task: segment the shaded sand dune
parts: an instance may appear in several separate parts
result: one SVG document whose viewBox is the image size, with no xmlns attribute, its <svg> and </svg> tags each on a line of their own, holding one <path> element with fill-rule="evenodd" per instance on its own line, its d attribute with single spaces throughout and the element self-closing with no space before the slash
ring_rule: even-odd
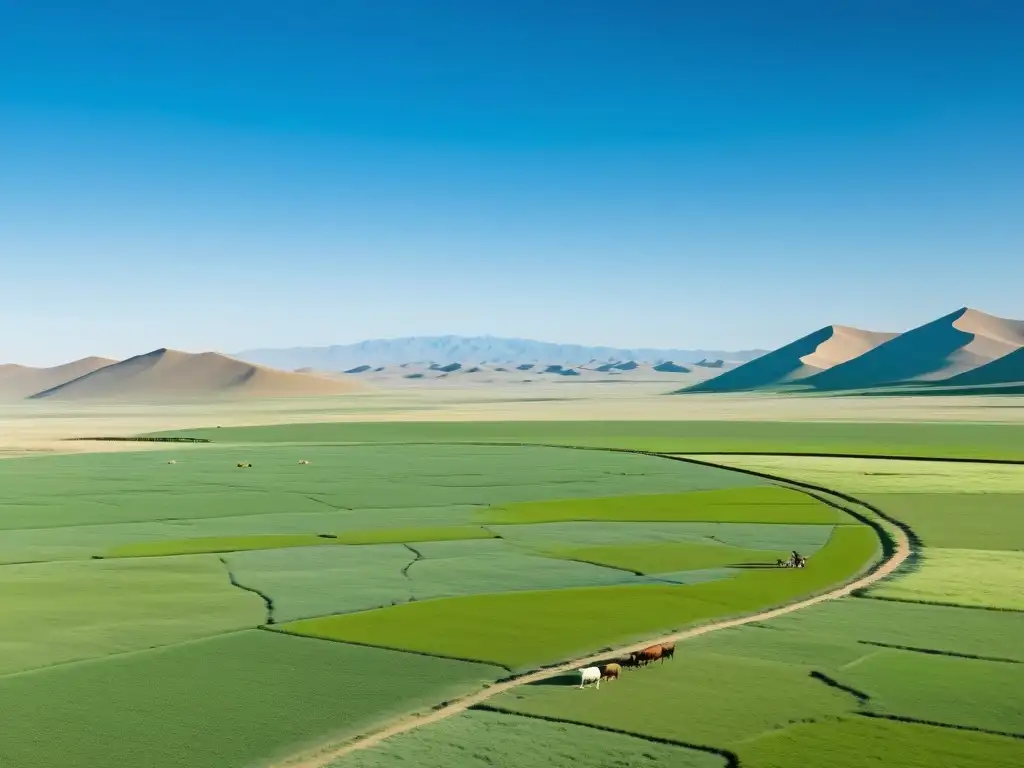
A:
<svg viewBox="0 0 1024 768">
<path fill-rule="evenodd" d="M 802 383 L 820 390 L 860 389 L 902 383 L 943 381 L 986 365 L 1024 346 L 1024 322 L 999 318 L 968 308 L 962 309 L 906 332 L 863 354 L 806 379 Z"/>
<path fill-rule="evenodd" d="M 680 365 L 678 365 L 671 361 L 667 361 L 653 366 L 652 370 L 661 373 L 689 373 L 691 369 Z"/>
<path fill-rule="evenodd" d="M 941 382 L 942 386 L 981 386 L 997 384 L 1016 383 L 1024 384 L 1024 346 L 1012 352 L 983 365 L 959 374 Z"/>
<path fill-rule="evenodd" d="M 684 390 L 688 392 L 736 392 L 768 388 L 803 380 L 863 355 L 895 337 L 895 333 L 875 332 L 831 324 L 765 355 Z"/>
<path fill-rule="evenodd" d="M 18 365 L 0 365 L 0 399 L 11 400 L 23 399 L 38 392 L 50 389 L 115 363 L 114 360 L 98 357 L 88 357 L 66 364 L 48 368 L 37 368 Z"/>
<path fill-rule="evenodd" d="M 293 397 L 339 395 L 365 388 L 357 382 L 335 378 L 330 379 L 303 373 L 286 372 L 248 364 L 217 353 L 192 354 L 166 349 L 159 349 L 88 373 L 70 381 L 36 393 L 31 397 L 58 400 L 96 399 L 101 400 L 169 400 L 211 397 Z"/>
</svg>

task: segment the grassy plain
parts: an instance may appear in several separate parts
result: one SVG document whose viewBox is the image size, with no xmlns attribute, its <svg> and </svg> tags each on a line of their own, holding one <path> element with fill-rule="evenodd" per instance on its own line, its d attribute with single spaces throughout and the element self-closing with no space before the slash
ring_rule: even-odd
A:
<svg viewBox="0 0 1024 768">
<path fill-rule="evenodd" d="M 935 768 L 939 766 L 955 766 L 959 768 L 1012 768 L 1020 763 L 1022 745 L 1017 740 L 981 733 L 924 725 L 858 717 L 848 717 L 805 724 L 798 723 L 762 736 L 739 747 L 742 765 L 752 768 L 791 768 L 802 765 L 817 768 L 860 768 L 866 765 L 893 768 Z"/>
<path fill-rule="evenodd" d="M 223 565 L 210 555 L 176 558 L 172 561 L 147 560 L 85 561 L 0 566 L 0 592 L 4 595 L 0 611 L 0 674 L 171 644 L 259 625 L 264 615 L 263 603 L 257 596 L 232 587 Z"/>
<path fill-rule="evenodd" d="M 861 495 L 865 500 L 875 504 L 909 525 L 927 547 L 947 547 L 959 549 L 1024 550 L 1024 495 L 1012 493 L 927 493 L 890 493 Z"/>
<path fill-rule="evenodd" d="M 788 552 L 746 549 L 714 544 L 688 543 L 668 543 L 662 544 L 611 545 L 592 547 L 564 547 L 551 550 L 551 555 L 647 574 L 698 569 L 718 568 L 735 565 L 764 564 L 773 564 L 777 558 L 788 558 Z"/>
<path fill-rule="evenodd" d="M 834 524 L 838 522 L 854 522 L 847 515 L 805 494 L 784 487 L 766 485 L 759 487 L 732 488 L 676 494 L 620 496 L 603 498 L 565 499 L 522 503 L 491 508 L 481 512 L 481 520 L 491 524 L 520 524 L 577 521 L 608 522 L 694 522 L 818 524 Z"/>
<path fill-rule="evenodd" d="M 322 642 L 255 630 L 164 648 L 0 678 L 0 701 L 5 701 L 5 726 L 0 732 L 0 765 L 28 768 L 135 766 L 150 768 L 222 768 L 251 765 L 332 738 L 358 732 L 412 707 L 424 706 L 501 676 L 500 669 L 389 651 Z"/>
<path fill-rule="evenodd" d="M 799 480 L 858 495 L 899 493 L 986 494 L 1024 494 L 1024 465 L 1009 465 L 931 462 L 924 461 L 793 456 L 739 456 L 717 455 L 698 457 L 725 466 L 755 470 L 790 479 Z"/>
<path fill-rule="evenodd" d="M 878 543 L 873 531 L 865 526 L 839 527 L 807 569 L 757 569 L 744 571 L 734 578 L 682 586 L 620 586 L 479 595 L 408 603 L 378 610 L 298 621 L 280 626 L 281 630 L 323 639 L 347 641 L 499 664 L 515 670 L 559 660 L 662 631 L 669 631 L 718 616 L 744 613 L 818 591 L 855 576 L 878 554 Z M 428 628 L 445 626 L 444 633 L 430 632 Z"/>
<path fill-rule="evenodd" d="M 427 442 L 517 442 L 629 449 L 673 453 L 698 452 L 757 452 L 838 453 L 892 456 L 935 456 L 1024 459 L 1024 429 L 1021 425 L 951 422 L 884 423 L 792 420 L 784 421 L 725 420 L 599 421 L 532 421 L 525 417 L 512 421 L 408 421 L 384 423 L 327 422 L 213 429 L 180 430 L 156 434 L 199 437 L 221 442 L 254 443 Z M 681 401 L 706 404 L 705 411 L 728 399 L 682 397 Z M 844 404 L 830 397 L 824 410 L 834 417 Z M 745 398 L 757 411 L 758 398 Z"/>
<path fill-rule="evenodd" d="M 373 748 L 356 752 L 331 764 L 331 768 L 391 768 L 397 765 L 421 768 L 490 768 L 507 765 L 513 760 L 516 768 L 645 768 L 722 768 L 726 762 L 720 756 L 676 746 L 651 742 L 645 739 L 566 724 L 481 711 L 470 711 L 431 726 L 402 734 Z"/>
<path fill-rule="evenodd" d="M 1024 738 L 1024 722 L 1021 717 L 1024 707 L 1024 664 L 960 658 L 890 649 L 877 649 L 868 656 L 838 671 L 836 677 L 843 683 L 868 695 L 871 699 L 864 705 L 868 710 L 922 721 L 970 727 L 989 731 L 1018 734 Z"/>
<path fill-rule="evenodd" d="M 915 569 L 895 579 L 887 580 L 873 587 L 868 595 L 896 599 L 977 607 L 1024 611 L 1024 552 L 956 549 L 926 549 Z"/>
</svg>

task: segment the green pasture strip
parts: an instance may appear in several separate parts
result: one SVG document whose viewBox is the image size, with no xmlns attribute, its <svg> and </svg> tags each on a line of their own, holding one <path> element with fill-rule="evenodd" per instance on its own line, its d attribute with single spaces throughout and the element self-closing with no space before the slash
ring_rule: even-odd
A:
<svg viewBox="0 0 1024 768">
<path fill-rule="evenodd" d="M 735 488 L 675 494 L 644 495 L 581 499 L 561 499 L 505 505 L 480 512 L 480 520 L 492 524 L 518 524 L 575 521 L 610 522 L 710 522 L 735 523 L 834 524 L 838 522 L 853 522 L 852 518 L 825 504 L 800 492 L 778 486 L 767 485 L 760 487 Z"/>
<path fill-rule="evenodd" d="M 744 549 L 717 544 L 683 543 L 612 545 L 592 547 L 567 547 L 553 548 L 547 552 L 553 556 L 580 561 L 647 574 L 675 571 L 716 568 L 744 564 L 774 564 L 777 559 L 787 559 L 790 552 Z"/>
<path fill-rule="evenodd" d="M 1024 426 L 1013 424 L 953 423 L 908 423 L 725 421 L 612 421 L 544 422 L 507 421 L 503 422 L 440 422 L 316 423 L 160 432 L 153 435 L 198 437 L 220 442 L 252 443 L 431 442 L 466 442 L 481 441 L 553 444 L 682 453 L 687 451 L 718 452 L 764 451 L 1011 459 L 1024 460 Z"/>
<path fill-rule="evenodd" d="M 416 555 L 400 543 L 349 547 L 329 546 L 294 549 L 270 549 L 235 552 L 223 555 L 238 582 L 269 596 L 273 603 L 273 618 L 279 623 L 317 615 L 369 609 L 409 601 L 412 596 L 410 579 L 402 572 L 416 560 Z"/>
<path fill-rule="evenodd" d="M 943 766 L 962 768 L 1010 768 L 1021 763 L 1021 742 L 1014 739 L 954 729 L 854 716 L 837 719 L 793 724 L 739 745 L 737 749 L 741 763 L 746 768 L 792 768 L 796 766 L 812 766 L 816 768 L 862 768 L 866 766 L 889 766 L 893 768 L 936 768 Z"/>
<path fill-rule="evenodd" d="M 226 537 L 214 537 L 137 543 L 121 546 L 109 551 L 106 556 L 113 558 L 165 556 L 204 553 L 224 553 L 242 551 L 332 545 L 355 545 L 494 538 L 494 534 L 480 527 L 471 526 L 451 527 L 387 529 L 349 531 L 338 534 L 287 534 Z"/>
<path fill-rule="evenodd" d="M 939 494 L 917 493 L 864 494 L 863 499 L 878 506 L 894 517 L 909 525 L 925 546 L 963 549 L 1008 550 L 1024 551 L 1024 493 L 947 493 Z"/>
<path fill-rule="evenodd" d="M 207 553 L 224 553 L 238 551 L 315 546 L 322 546 L 335 542 L 317 535 L 309 534 L 279 534 L 229 537 L 215 537 L 162 541 L 145 542 L 120 546 L 108 551 L 105 556 L 111 558 L 155 557 Z"/>
<path fill-rule="evenodd" d="M 721 616 L 747 613 L 825 589 L 831 585 L 850 579 L 868 565 L 878 552 L 878 543 L 870 527 L 838 527 L 828 543 L 805 569 L 749 569 L 730 579 L 683 586 L 634 585 L 478 595 L 414 602 L 377 610 L 298 621 L 279 627 L 284 631 L 326 639 L 364 643 L 449 657 L 483 661 L 521 669 L 580 655 L 594 649 L 676 629 Z"/>
<path fill-rule="evenodd" d="M 794 456 L 748 456 L 709 455 L 695 457 L 724 466 L 759 471 L 858 495 L 895 493 L 1006 494 L 1024 494 L 1024 465 L 1005 465 L 931 462 L 896 459 L 864 459 Z"/>
<path fill-rule="evenodd" d="M 915 653 L 890 649 L 883 649 L 839 671 L 834 675 L 840 682 L 870 696 L 864 706 L 870 711 L 930 722 L 963 726 L 1024 736 L 1024 664 L 999 662 Z M 1020 752 L 1024 756 L 1024 743 Z"/>
<path fill-rule="evenodd" d="M 402 733 L 371 748 L 357 751 L 330 764 L 331 768 L 487 768 L 514 764 L 516 768 L 666 768 L 723 768 L 725 760 L 715 755 L 681 747 L 651 742 L 645 739 L 578 726 L 474 709 L 426 727 Z"/>
<path fill-rule="evenodd" d="M 868 596 L 873 596 L 922 602 L 1024 611 L 1024 551 L 1007 551 L 929 548 L 925 550 L 914 570 L 877 584 L 868 591 Z"/>
<path fill-rule="evenodd" d="M 850 598 L 816 605 L 760 624 L 719 631 L 687 642 L 687 647 L 768 660 L 785 660 L 797 664 L 834 669 L 876 651 L 879 644 L 941 653 L 1012 659 L 1024 663 L 1024 614 L 975 610 L 964 608 L 894 602 L 859 598 Z"/>
<path fill-rule="evenodd" d="M 233 587 L 222 564 L 214 556 L 194 556 L 164 560 L 133 560 L 69 562 L 0 566 L 0 674 L 161 646 L 260 625 L 265 617 L 264 605 L 258 596 Z"/>
<path fill-rule="evenodd" d="M 680 464 L 642 455 L 534 447 L 444 445 L 270 446 L 253 445 L 242 448 L 221 447 L 192 451 L 170 466 L 164 453 L 125 453 L 23 458 L 0 462 L 0 530 L 167 521 L 180 522 L 210 518 L 279 516 L 286 514 L 340 513 L 353 510 L 481 506 L 558 498 L 665 493 L 756 485 L 760 482 L 728 470 Z M 243 533 L 320 533 L 316 530 L 294 531 L 254 530 Z M 240 460 L 253 463 L 251 468 L 237 469 Z M 411 520 L 402 527 L 421 527 Z M 313 462 L 300 466 L 300 458 Z"/>
<path fill-rule="evenodd" d="M 0 764 L 28 768 L 54 768 L 58 766 L 134 766 L 150 768 L 244 768 L 334 739 L 355 735 L 409 710 L 428 706 L 472 689 L 503 674 L 500 669 L 376 649 L 313 641 L 270 632 L 254 630 L 162 649 L 0 678 L 0 701 L 18 703 L 5 708 L 5 726 L 0 732 Z"/>
<path fill-rule="evenodd" d="M 365 530 L 359 531 L 349 531 L 338 535 L 338 544 L 360 545 L 390 543 L 407 543 L 470 540 L 496 538 L 494 533 L 479 526 L 454 526 L 452 527 L 416 528 Z"/>
<path fill-rule="evenodd" d="M 708 653 L 683 652 L 680 644 L 675 659 L 638 670 L 626 670 L 619 680 L 601 686 L 600 692 L 589 696 L 573 688 L 574 679 L 578 686 L 578 675 L 572 674 L 540 684 L 527 685 L 495 696 L 487 704 L 504 711 L 551 717 L 588 725 L 613 727 L 640 735 L 724 748 L 794 722 L 815 717 L 835 717 L 853 710 L 849 695 L 821 684 L 807 675 L 794 676 L 789 665 L 759 660 L 723 657 Z"/>
<path fill-rule="evenodd" d="M 833 526 L 821 524 L 798 525 L 781 523 L 710 523 L 704 522 L 672 523 L 580 522 L 503 525 L 487 526 L 493 531 L 511 543 L 540 550 L 566 545 L 585 547 L 639 544 L 667 544 L 677 542 L 690 542 L 700 544 L 719 544 L 746 549 L 783 550 L 797 549 L 801 553 L 812 554 L 823 546 L 832 534 Z"/>
</svg>

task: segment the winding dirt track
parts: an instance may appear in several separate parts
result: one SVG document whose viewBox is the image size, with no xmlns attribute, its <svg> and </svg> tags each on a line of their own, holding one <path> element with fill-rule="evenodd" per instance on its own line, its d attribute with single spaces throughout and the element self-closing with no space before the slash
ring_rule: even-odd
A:
<svg viewBox="0 0 1024 768">
<path fill-rule="evenodd" d="M 826 593 L 752 615 L 714 622 L 680 632 L 650 639 L 599 654 L 578 658 L 554 667 L 546 668 L 505 682 L 497 683 L 477 692 L 455 699 L 428 713 L 405 716 L 391 723 L 382 729 L 359 737 L 341 746 L 279 763 L 277 768 L 325 768 L 333 761 L 355 751 L 374 747 L 389 738 L 445 719 L 458 714 L 497 695 L 524 685 L 559 676 L 583 666 L 587 666 L 613 656 L 624 655 L 651 645 L 668 642 L 680 642 L 712 632 L 779 617 L 818 604 L 850 595 L 853 591 L 869 586 L 894 572 L 912 554 L 911 543 L 905 532 L 896 526 L 880 522 L 894 540 L 895 548 L 891 555 L 868 574 Z"/>
</svg>

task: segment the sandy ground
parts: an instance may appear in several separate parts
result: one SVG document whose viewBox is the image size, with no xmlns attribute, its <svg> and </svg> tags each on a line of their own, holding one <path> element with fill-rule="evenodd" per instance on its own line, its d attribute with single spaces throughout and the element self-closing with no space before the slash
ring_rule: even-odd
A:
<svg viewBox="0 0 1024 768">
<path fill-rule="evenodd" d="M 605 653 L 580 658 L 506 682 L 493 685 L 477 692 L 452 701 L 426 714 L 414 715 L 396 720 L 381 730 L 358 738 L 341 746 L 280 763 L 277 768 L 325 768 L 333 762 L 353 752 L 373 747 L 394 736 L 447 719 L 500 694 L 521 686 L 563 675 L 577 669 L 598 663 L 609 658 L 624 656 L 654 644 L 680 642 L 713 632 L 775 618 L 825 602 L 847 596 L 856 590 L 866 587 L 893 573 L 911 554 L 911 545 L 905 533 L 896 527 L 884 524 L 897 545 L 891 556 L 870 573 L 830 592 L 746 617 L 714 622 L 688 630 L 621 647 Z"/>
<path fill-rule="evenodd" d="M 901 422 L 906 421 L 958 421 L 1024 423 L 1024 397 L 803 397 L 768 395 L 666 395 L 663 384 L 624 383 L 539 385 L 535 386 L 455 389 L 426 387 L 416 390 L 381 390 L 338 397 L 168 404 L 89 404 L 24 401 L 0 405 L 0 456 L 82 451 L 159 449 L 139 443 L 66 442 L 67 437 L 126 436 L 152 431 L 196 427 L 332 421 L 393 421 L 580 420 L 700 420 Z"/>
</svg>

